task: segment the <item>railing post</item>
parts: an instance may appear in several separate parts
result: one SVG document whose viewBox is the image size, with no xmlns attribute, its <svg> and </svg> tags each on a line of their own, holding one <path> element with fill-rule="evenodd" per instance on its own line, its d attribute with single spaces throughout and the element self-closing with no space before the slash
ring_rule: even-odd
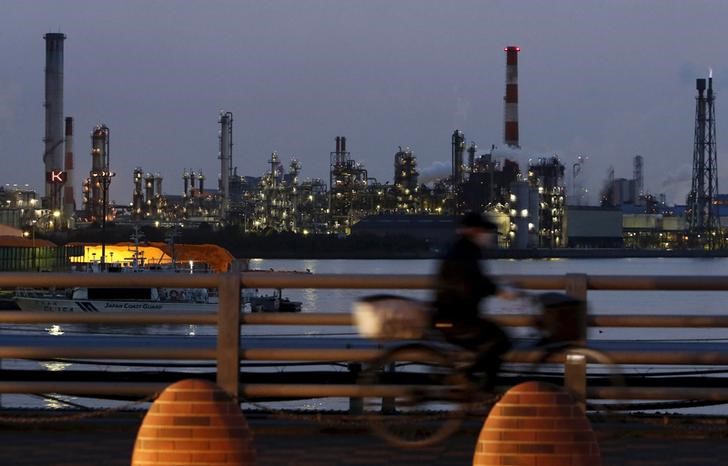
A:
<svg viewBox="0 0 728 466">
<path fill-rule="evenodd" d="M 240 273 L 238 267 L 233 266 L 229 272 L 220 274 L 217 331 L 217 384 L 233 398 L 238 400 L 239 388 L 240 356 Z"/>
<path fill-rule="evenodd" d="M 361 397 L 349 397 L 349 410 L 350 414 L 363 414 L 364 409 L 363 398 Z M 355 383 L 359 377 L 362 369 L 362 363 L 353 363 L 351 362 L 346 365 Z"/>
<path fill-rule="evenodd" d="M 586 409 L 586 369 L 587 363 L 586 359 L 583 355 L 567 354 L 564 369 L 564 383 L 565 387 L 573 396 L 584 412 Z M 586 345 L 587 329 L 587 310 L 586 305 L 587 299 L 588 283 L 586 274 L 566 274 L 566 294 L 584 303 L 583 307 L 580 307 L 573 317 L 574 323 L 578 328 L 578 333 L 581 337 L 577 343 L 581 345 Z"/>
</svg>

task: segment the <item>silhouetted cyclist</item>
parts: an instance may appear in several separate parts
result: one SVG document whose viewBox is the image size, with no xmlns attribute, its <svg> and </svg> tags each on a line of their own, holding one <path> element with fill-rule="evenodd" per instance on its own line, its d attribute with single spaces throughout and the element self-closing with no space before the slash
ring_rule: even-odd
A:
<svg viewBox="0 0 728 466">
<path fill-rule="evenodd" d="M 502 294 L 506 297 L 511 297 L 509 292 L 499 290 L 498 285 L 482 270 L 482 249 L 494 246 L 497 235 L 497 226 L 487 218 L 478 213 L 470 212 L 463 216 L 456 231 L 457 239 L 444 256 L 441 262 L 436 287 L 434 324 L 444 335 L 446 340 L 475 353 L 477 358 L 469 370 L 470 379 L 487 390 L 493 390 L 502 361 L 502 357 L 512 346 L 510 339 L 500 326 L 491 320 L 480 315 L 479 308 L 481 299 L 497 294 Z"/>
</svg>

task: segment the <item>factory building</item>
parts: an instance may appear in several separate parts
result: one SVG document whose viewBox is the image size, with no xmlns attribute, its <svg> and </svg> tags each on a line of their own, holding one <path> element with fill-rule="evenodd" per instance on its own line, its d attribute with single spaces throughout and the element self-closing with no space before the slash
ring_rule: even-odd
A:
<svg viewBox="0 0 728 466">
<path fill-rule="evenodd" d="M 353 224 L 365 215 L 366 204 L 372 204 L 361 196 L 366 192 L 368 174 L 361 164 L 352 159 L 346 145 L 346 137 L 336 136 L 336 150 L 330 153 L 329 215 L 330 229 L 332 233 L 343 234 L 348 234 Z"/>
<path fill-rule="evenodd" d="M 416 158 L 413 151 L 408 146 L 404 149 L 400 146 L 394 158 L 394 181 L 395 195 L 397 199 L 397 210 L 409 214 L 413 214 L 419 211 L 418 192 L 419 191 L 417 165 Z"/>
<path fill-rule="evenodd" d="M 623 237 L 623 218 L 621 210 L 617 208 L 609 208 L 594 206 L 567 206 L 566 211 L 566 227 L 567 247 L 574 248 L 619 248 L 624 246 Z"/>
<path fill-rule="evenodd" d="M 538 210 L 538 233 L 539 247 L 550 248 L 564 247 L 566 243 L 565 218 L 566 195 L 563 180 L 565 169 L 564 165 L 555 157 L 539 158 L 537 162 L 528 166 L 528 182 L 537 190 L 539 199 Z"/>
</svg>

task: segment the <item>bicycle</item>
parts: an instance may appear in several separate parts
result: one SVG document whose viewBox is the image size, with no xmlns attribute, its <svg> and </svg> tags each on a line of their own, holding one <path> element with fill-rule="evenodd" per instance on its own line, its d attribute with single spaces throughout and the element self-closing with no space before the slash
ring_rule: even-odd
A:
<svg viewBox="0 0 728 466">
<path fill-rule="evenodd" d="M 355 318 L 361 335 L 382 340 L 397 340 L 361 372 L 357 380 L 364 390 L 361 414 L 372 431 L 390 444 L 400 447 L 418 447 L 432 445 L 444 440 L 457 431 L 468 414 L 485 415 L 500 397 L 496 391 L 483 391 L 481 387 L 489 385 L 482 377 L 476 381 L 471 380 L 467 370 L 476 355 L 445 341 L 442 333 L 429 327 L 429 303 L 391 295 L 374 295 L 361 300 L 354 304 Z M 611 385 L 622 385 L 620 371 L 605 354 L 584 344 L 578 333 L 578 325 L 564 325 L 564 314 L 576 312 L 580 318 L 585 318 L 586 304 L 560 293 L 525 294 L 524 297 L 540 308 L 539 337 L 530 347 L 524 364 L 532 364 L 531 370 L 565 359 L 565 354 L 582 356 L 589 370 L 594 370 Z"/>
</svg>

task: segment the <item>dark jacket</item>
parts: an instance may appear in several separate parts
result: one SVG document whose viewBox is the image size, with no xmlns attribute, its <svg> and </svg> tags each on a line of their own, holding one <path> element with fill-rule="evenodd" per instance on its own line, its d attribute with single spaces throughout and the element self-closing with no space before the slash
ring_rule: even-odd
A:
<svg viewBox="0 0 728 466">
<path fill-rule="evenodd" d="M 497 292 L 497 286 L 481 269 L 480 261 L 482 257 L 481 248 L 466 237 L 460 237 L 452 246 L 443 258 L 440 267 L 436 285 L 435 308 L 435 323 L 450 323 L 456 326 L 467 326 L 479 319 L 479 304 L 481 299 L 493 295 Z"/>
</svg>

